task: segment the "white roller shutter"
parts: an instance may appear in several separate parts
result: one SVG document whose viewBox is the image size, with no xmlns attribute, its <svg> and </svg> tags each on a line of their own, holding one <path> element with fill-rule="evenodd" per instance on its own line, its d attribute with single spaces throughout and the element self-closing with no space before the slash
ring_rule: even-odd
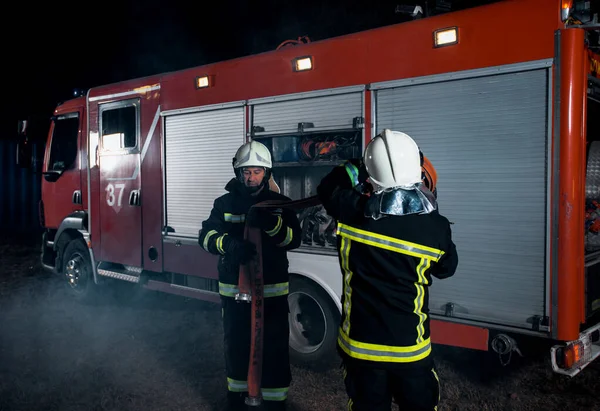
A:
<svg viewBox="0 0 600 411">
<path fill-rule="evenodd" d="M 430 308 L 432 313 L 444 314 L 448 303 L 454 304 L 454 316 L 464 318 L 531 328 L 531 319 L 534 315 L 545 316 L 547 205 L 548 111 L 548 69 L 534 70 L 385 89 L 376 92 L 376 127 L 378 132 L 385 128 L 406 132 L 414 138 L 437 169 L 440 212 L 450 220 L 459 257 L 458 271 L 454 277 L 443 281 L 435 280 L 431 289 Z"/>
<path fill-rule="evenodd" d="M 298 123 L 312 123 L 315 127 L 306 130 L 328 130 L 351 129 L 355 118 L 363 116 L 363 92 L 350 92 L 331 95 L 321 95 L 312 97 L 298 96 L 292 100 L 288 96 L 282 101 L 275 98 L 251 102 L 253 109 L 253 116 L 252 125 L 261 127 L 262 131 L 254 133 L 257 135 L 281 134 L 298 132 Z"/>
<path fill-rule="evenodd" d="M 231 108 L 176 115 L 165 116 L 166 194 L 166 205 L 167 225 L 173 229 L 176 236 L 197 237 L 203 221 L 209 216 L 215 199 L 226 192 L 224 188 L 226 184 L 233 176 L 231 161 L 236 151 L 244 141 L 244 107 Z"/>
</svg>

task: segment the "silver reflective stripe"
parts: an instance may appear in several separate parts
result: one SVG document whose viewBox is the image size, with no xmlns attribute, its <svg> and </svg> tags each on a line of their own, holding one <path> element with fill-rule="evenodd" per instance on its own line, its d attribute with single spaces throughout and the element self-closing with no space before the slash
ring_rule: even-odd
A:
<svg viewBox="0 0 600 411">
<path fill-rule="evenodd" d="M 248 386 L 246 381 L 236 380 L 232 379 L 228 377 L 227 379 L 228 389 L 229 391 L 236 392 L 241 392 L 248 391 Z"/>
<path fill-rule="evenodd" d="M 265 285 L 264 288 L 264 296 L 265 298 L 270 297 L 274 297 L 278 296 L 287 295 L 289 292 L 289 284 L 287 281 L 286 283 L 282 283 L 269 285 Z"/>
<path fill-rule="evenodd" d="M 284 387 L 282 388 L 261 388 L 261 392 L 264 400 L 269 401 L 282 401 L 286 400 L 288 395 L 289 387 Z M 227 382 L 228 390 L 232 392 L 248 392 L 248 386 L 247 381 L 241 380 L 236 380 L 228 377 Z"/>
<path fill-rule="evenodd" d="M 264 400 L 269 401 L 283 401 L 287 399 L 289 388 L 285 386 L 285 388 L 261 388 L 262 395 Z"/>
<path fill-rule="evenodd" d="M 236 286 L 223 283 L 219 282 L 219 293 L 224 296 L 233 297 L 239 292 L 239 288 Z"/>
<path fill-rule="evenodd" d="M 234 223 L 244 223 L 245 221 L 245 214 L 237 215 L 229 213 L 224 213 L 224 221 Z"/>
<path fill-rule="evenodd" d="M 359 229 L 354 228 L 343 224 L 338 224 L 337 234 L 365 244 L 417 257 L 430 259 L 437 262 L 445 252 L 437 249 L 398 239 L 392 237 L 374 233 Z"/>
</svg>

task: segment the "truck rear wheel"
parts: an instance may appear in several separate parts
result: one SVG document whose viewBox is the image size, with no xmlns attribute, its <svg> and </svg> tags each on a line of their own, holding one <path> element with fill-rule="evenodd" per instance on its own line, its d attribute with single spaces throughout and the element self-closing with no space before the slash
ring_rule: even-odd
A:
<svg viewBox="0 0 600 411">
<path fill-rule="evenodd" d="M 297 276 L 290 276 L 290 292 L 288 297 L 290 330 L 290 358 L 292 363 L 314 369 L 324 370 L 339 365 L 340 359 L 336 350 L 336 344 L 340 317 L 337 307 L 328 294 L 317 284 L 305 278 Z"/>
<path fill-rule="evenodd" d="M 77 301 L 90 301 L 94 299 L 96 295 L 91 262 L 88 249 L 83 240 L 78 238 L 70 241 L 64 249 L 62 261 L 62 272 L 65 277 L 67 291 L 71 293 Z"/>
</svg>

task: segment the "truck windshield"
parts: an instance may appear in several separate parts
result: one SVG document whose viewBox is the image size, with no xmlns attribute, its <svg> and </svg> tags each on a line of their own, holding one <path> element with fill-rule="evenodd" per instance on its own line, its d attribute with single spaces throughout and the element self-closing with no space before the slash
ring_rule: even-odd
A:
<svg viewBox="0 0 600 411">
<path fill-rule="evenodd" d="M 48 166 L 48 171 L 64 171 L 75 167 L 75 162 L 77 155 L 77 141 L 79 125 L 79 118 L 78 113 L 58 117 L 53 121 L 54 125 L 51 143 L 50 156 Z"/>
</svg>

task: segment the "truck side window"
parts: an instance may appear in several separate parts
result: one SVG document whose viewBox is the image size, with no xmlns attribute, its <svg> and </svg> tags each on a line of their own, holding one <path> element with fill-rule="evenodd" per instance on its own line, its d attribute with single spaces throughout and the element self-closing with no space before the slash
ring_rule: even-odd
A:
<svg viewBox="0 0 600 411">
<path fill-rule="evenodd" d="M 79 119 L 78 114 L 71 114 L 73 115 L 60 116 L 54 119 L 54 125 L 51 143 L 50 156 L 48 166 L 48 170 L 53 171 L 63 171 L 74 168 L 78 149 L 78 141 Z"/>
<path fill-rule="evenodd" d="M 130 105 L 102 111 L 102 148 L 105 150 L 118 150 L 136 147 L 136 106 Z"/>
</svg>

